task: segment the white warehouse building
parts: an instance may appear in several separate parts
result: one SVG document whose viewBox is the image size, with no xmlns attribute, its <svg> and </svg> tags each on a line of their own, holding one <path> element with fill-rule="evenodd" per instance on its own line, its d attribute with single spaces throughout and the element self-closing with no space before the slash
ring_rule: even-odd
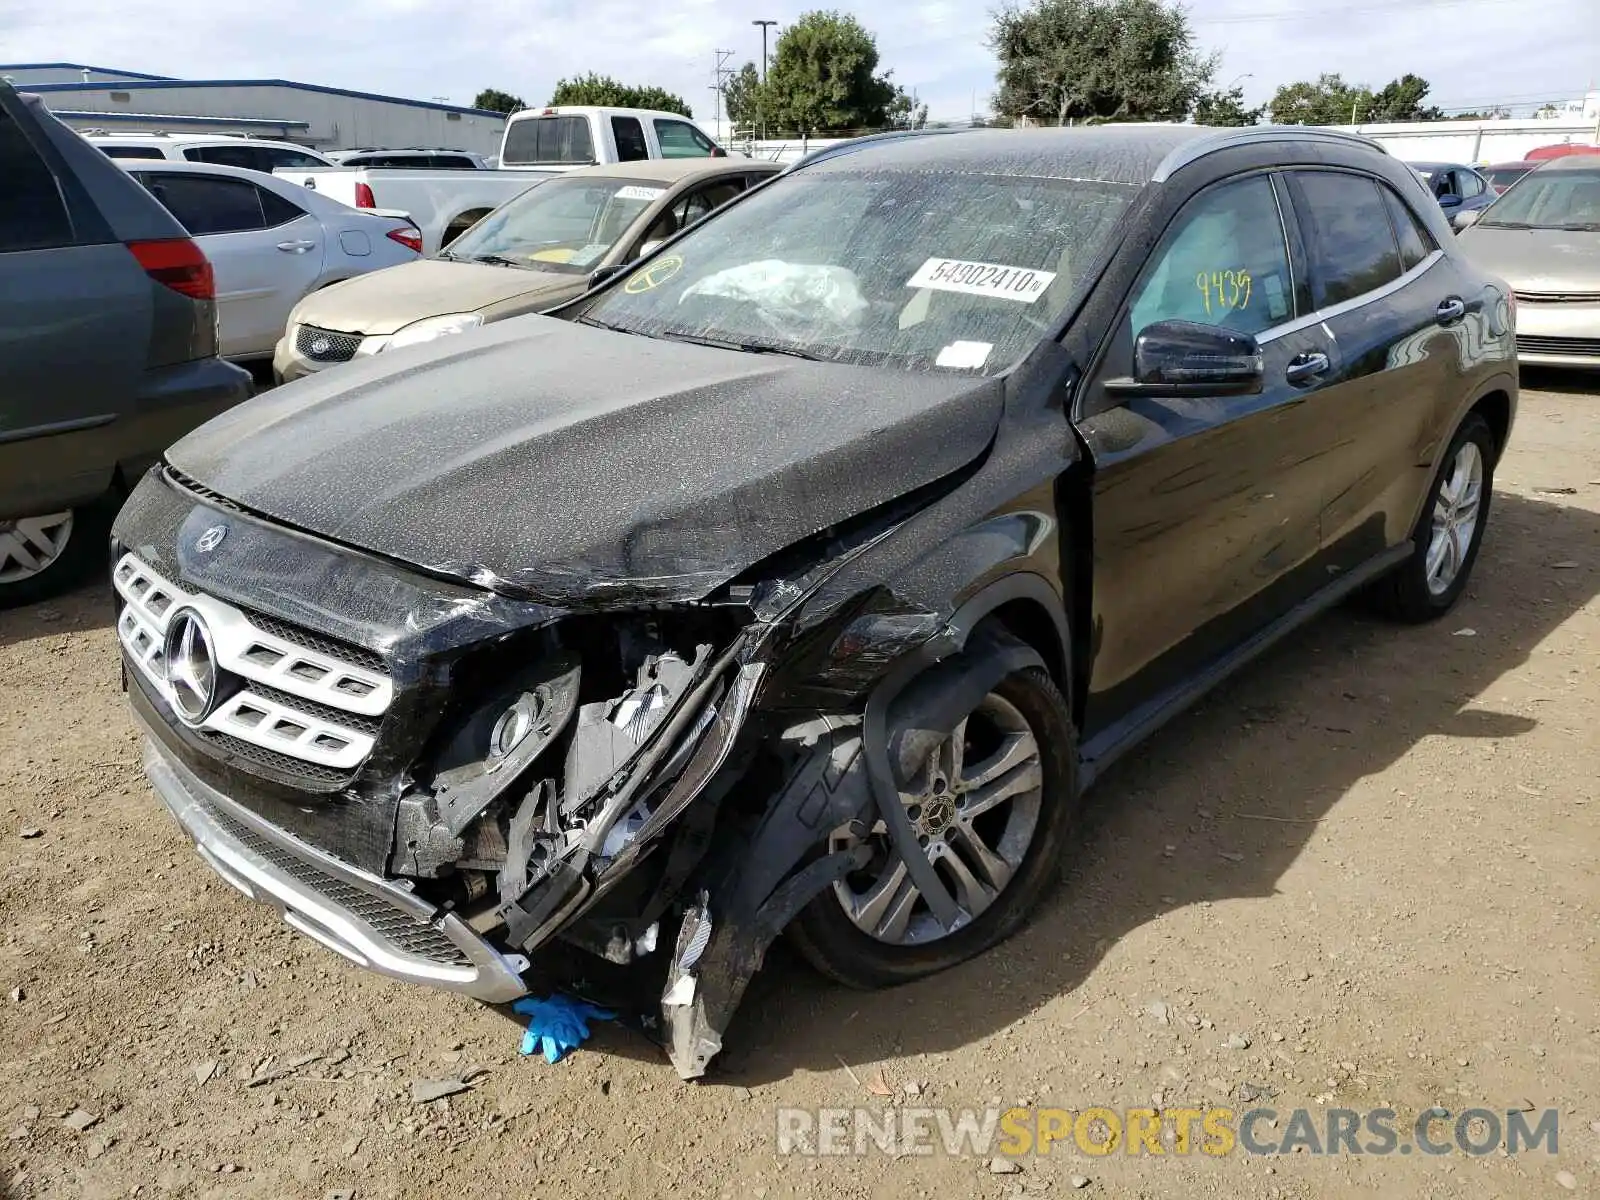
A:
<svg viewBox="0 0 1600 1200">
<path fill-rule="evenodd" d="M 457 149 L 497 155 L 506 118 L 501 113 L 431 101 L 420 101 L 277 79 L 233 80 L 184 80 L 71 63 L 0 64 L 0 75 L 21 90 L 38 94 L 55 115 L 79 130 L 100 129 L 110 132 L 231 133 L 290 141 L 321 150 L 363 147 Z"/>
</svg>

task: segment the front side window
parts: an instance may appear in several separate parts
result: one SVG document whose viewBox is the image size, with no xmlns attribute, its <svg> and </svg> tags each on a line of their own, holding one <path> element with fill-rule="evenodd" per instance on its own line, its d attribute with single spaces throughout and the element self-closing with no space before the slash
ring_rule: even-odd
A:
<svg viewBox="0 0 1600 1200">
<path fill-rule="evenodd" d="M 633 117 L 613 116 L 611 120 L 612 131 L 618 154 L 618 160 L 623 162 L 649 159 L 649 150 L 642 127 L 638 119 Z"/>
<path fill-rule="evenodd" d="M 264 229 L 266 225 L 259 189 L 244 180 L 189 174 L 150 172 L 139 174 L 138 178 L 184 227 L 191 236 L 232 233 Z"/>
<path fill-rule="evenodd" d="M 450 245 L 449 257 L 559 273 L 583 274 L 604 256 L 643 212 L 667 191 L 663 185 L 628 180 L 562 177 L 540 183 L 488 215 Z"/>
<path fill-rule="evenodd" d="M 1549 229 L 1590 232 L 1600 231 L 1600 160 L 1595 166 L 1561 170 L 1543 169 L 1530 174 L 1515 187 L 1507 191 L 1488 208 L 1479 224 L 1492 227 Z"/>
<path fill-rule="evenodd" d="M 1095 181 L 944 171 L 854 172 L 831 165 L 787 177 L 692 229 L 667 252 L 652 258 L 593 303 L 583 319 L 651 337 L 779 350 L 825 360 L 917 370 L 955 369 L 993 373 L 1005 370 L 1045 338 L 1139 189 Z"/>
<path fill-rule="evenodd" d="M 74 240 L 73 229 L 65 202 L 54 174 L 27 139 L 21 128 L 5 110 L 0 108 L 0 182 L 0 253 L 70 245 Z"/>
<path fill-rule="evenodd" d="M 1294 285 L 1282 219 L 1271 179 L 1263 175 L 1218 185 L 1200 194 L 1182 210 L 1133 293 L 1130 315 L 1132 335 L 1161 320 L 1187 320 L 1256 335 L 1294 316 Z"/>
<path fill-rule="evenodd" d="M 1402 269 L 1395 238 L 1377 182 L 1365 176 L 1328 171 L 1300 172 L 1297 177 L 1305 203 L 1302 218 L 1312 262 L 1313 283 L 1318 307 L 1334 305 L 1366 294 L 1398 278 Z"/>
<path fill-rule="evenodd" d="M 301 169 L 322 167 L 328 165 L 319 158 L 303 152 L 274 147 L 258 147 L 260 154 L 265 159 L 267 172 L 279 168 Z"/>
<path fill-rule="evenodd" d="M 1485 185 L 1479 176 L 1472 172 L 1464 170 L 1457 172 L 1458 184 L 1462 189 L 1458 194 L 1466 198 L 1471 198 L 1481 195 L 1485 189 Z"/>
<path fill-rule="evenodd" d="M 473 170 L 478 168 L 478 164 L 470 158 L 458 155 L 433 155 L 428 161 L 428 165 L 434 169 L 459 170 Z"/>
<path fill-rule="evenodd" d="M 525 118 L 513 121 L 507 131 L 502 157 L 504 165 L 569 164 L 586 164 L 596 161 L 588 118 L 570 115 Z"/>
<path fill-rule="evenodd" d="M 713 155 L 716 146 L 696 128 L 689 123 L 657 118 L 653 123 L 662 158 L 680 158 L 707 157 Z"/>
</svg>

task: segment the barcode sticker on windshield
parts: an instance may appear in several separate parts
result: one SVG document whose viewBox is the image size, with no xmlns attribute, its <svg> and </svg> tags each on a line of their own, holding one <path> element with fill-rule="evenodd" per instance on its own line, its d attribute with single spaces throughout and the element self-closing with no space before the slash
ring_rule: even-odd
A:
<svg viewBox="0 0 1600 1200">
<path fill-rule="evenodd" d="M 653 201 L 665 193 L 665 189 L 633 185 L 629 185 L 619 189 L 616 194 L 617 198 L 627 200 Z"/>
<path fill-rule="evenodd" d="M 1056 273 L 981 262 L 929 258 L 906 283 L 909 288 L 926 288 L 1000 298 L 1032 304 L 1045 292 L 1056 277 Z"/>
</svg>

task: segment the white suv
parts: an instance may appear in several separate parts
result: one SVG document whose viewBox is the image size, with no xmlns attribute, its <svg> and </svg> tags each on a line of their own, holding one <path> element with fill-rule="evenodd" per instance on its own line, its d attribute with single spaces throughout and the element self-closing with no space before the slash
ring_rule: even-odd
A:
<svg viewBox="0 0 1600 1200">
<path fill-rule="evenodd" d="M 293 143 L 226 135 L 198 135 L 153 133 L 127 134 L 90 133 L 85 135 L 88 141 L 110 156 L 120 159 L 145 159 L 201 162 L 247 169 L 269 174 L 276 168 L 309 168 L 333 166 L 332 162 L 319 153 Z"/>
<path fill-rule="evenodd" d="M 346 167 L 452 170 L 484 170 L 491 168 L 483 157 L 472 152 L 446 149 L 380 149 L 333 150 L 328 156 L 337 164 Z"/>
</svg>

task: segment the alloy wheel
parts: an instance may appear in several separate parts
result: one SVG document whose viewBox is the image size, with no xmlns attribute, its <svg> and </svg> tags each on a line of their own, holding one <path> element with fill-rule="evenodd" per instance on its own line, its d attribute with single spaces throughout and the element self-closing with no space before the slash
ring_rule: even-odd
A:
<svg viewBox="0 0 1600 1200">
<path fill-rule="evenodd" d="M 0 522 L 0 585 L 15 584 L 42 574 L 58 561 L 66 548 L 73 530 L 73 513 L 69 511 Z"/>
<path fill-rule="evenodd" d="M 1444 595 L 1456 581 L 1466 561 L 1479 520 L 1484 476 L 1483 457 L 1477 444 L 1469 440 L 1461 444 L 1440 487 L 1433 510 L 1430 540 L 1425 563 L 1425 575 L 1429 592 L 1435 596 Z"/>
<path fill-rule="evenodd" d="M 1043 767 L 1036 737 L 1020 711 L 1002 696 L 992 692 L 931 751 L 924 765 L 899 796 L 922 850 L 956 900 L 960 915 L 952 926 L 942 924 L 927 905 L 880 819 L 865 838 L 874 852 L 867 865 L 834 885 L 835 896 L 853 925 L 877 941 L 899 945 L 927 944 L 957 931 L 990 907 L 1017 874 L 1039 827 L 1043 787 Z M 846 828 L 830 837 L 830 850 L 852 849 L 861 839 Z"/>
</svg>

